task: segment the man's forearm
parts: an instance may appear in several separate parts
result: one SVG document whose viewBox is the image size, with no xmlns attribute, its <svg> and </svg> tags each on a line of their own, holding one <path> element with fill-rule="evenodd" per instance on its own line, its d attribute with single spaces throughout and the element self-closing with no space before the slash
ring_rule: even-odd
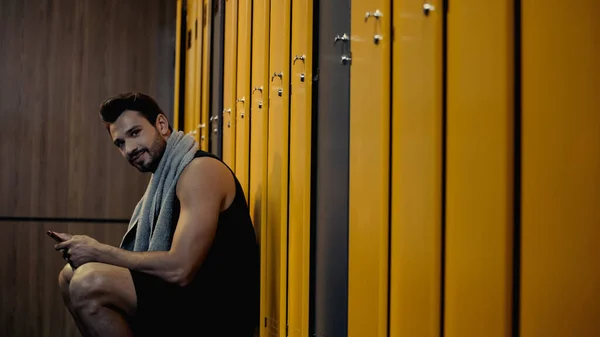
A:
<svg viewBox="0 0 600 337">
<path fill-rule="evenodd" d="M 133 252 L 108 245 L 102 245 L 97 257 L 98 262 L 117 266 L 150 274 L 161 278 L 171 283 L 178 284 L 183 284 L 185 272 L 183 267 L 171 252 L 165 251 L 137 252 Z"/>
</svg>

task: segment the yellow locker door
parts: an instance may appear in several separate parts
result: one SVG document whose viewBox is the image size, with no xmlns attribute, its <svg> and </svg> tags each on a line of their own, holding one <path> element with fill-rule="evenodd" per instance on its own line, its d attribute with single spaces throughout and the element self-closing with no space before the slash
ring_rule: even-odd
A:
<svg viewBox="0 0 600 337">
<path fill-rule="evenodd" d="M 312 64 L 313 60 L 312 49 L 313 0 L 301 0 L 292 2 L 291 53 L 291 77 L 290 128 L 289 177 L 289 218 L 288 293 L 288 322 L 289 336 L 309 336 L 309 277 L 310 245 L 310 212 L 311 152 L 311 117 Z"/>
<path fill-rule="evenodd" d="M 289 53 L 290 39 L 290 0 L 275 0 L 271 2 L 270 25 L 269 72 L 270 73 L 269 98 L 268 149 L 267 206 L 267 222 L 266 245 L 267 249 L 266 284 L 266 291 L 267 301 L 265 309 L 266 315 L 265 322 L 267 335 L 286 336 L 286 267 L 287 259 L 288 187 L 289 103 L 290 65 Z"/>
<path fill-rule="evenodd" d="M 448 13 L 447 86 L 447 135 L 445 287 L 445 337 L 489 337 L 510 336 L 512 315 L 513 186 L 513 115 L 514 95 L 513 91 L 514 71 L 513 2 L 501 0 L 480 1 L 476 0 L 454 1 Z"/>
<path fill-rule="evenodd" d="M 600 3 L 596 0 L 579 0 L 547 3 L 542 1 L 522 1 L 522 215 L 521 294 L 520 337 L 600 336 L 600 279 L 598 239 L 600 235 L 600 101 L 598 97 L 600 90 L 600 22 L 595 16 L 600 10 Z"/>
<path fill-rule="evenodd" d="M 231 169 L 235 171 L 235 121 L 235 104 L 236 82 L 237 78 L 236 74 L 237 60 L 237 4 L 238 0 L 225 0 L 225 25 L 224 60 L 223 97 L 223 127 L 222 142 L 223 146 L 222 151 L 222 159 Z"/>
<path fill-rule="evenodd" d="M 192 94 L 194 97 L 194 109 L 191 118 L 192 135 L 200 145 L 201 127 L 200 123 L 202 104 L 202 84 L 203 50 L 203 20 L 202 16 L 203 0 L 193 0 L 193 6 L 195 9 L 193 46 L 194 68 L 194 89 Z"/>
<path fill-rule="evenodd" d="M 200 89 L 197 85 L 197 44 L 197 0 L 187 0 L 187 33 L 186 60 L 186 68 L 185 66 L 186 76 L 185 95 L 184 126 L 183 131 L 197 138 L 196 123 L 197 94 L 195 93 Z"/>
<path fill-rule="evenodd" d="M 348 337 L 368 336 L 377 337 L 387 336 L 388 296 L 388 237 L 389 217 L 390 115 L 390 80 L 391 0 L 352 0 L 351 5 L 351 45 L 352 58 L 350 92 L 349 219 L 348 322 Z"/>
<path fill-rule="evenodd" d="M 250 108 L 251 106 L 250 123 L 251 130 L 250 153 L 249 200 L 249 208 L 251 217 L 260 241 L 261 253 L 261 311 L 260 337 L 266 337 L 266 330 L 263 322 L 266 315 L 267 288 L 266 283 L 267 246 L 266 233 L 266 228 L 267 160 L 267 141 L 269 98 L 269 81 L 269 30 L 270 0 L 253 0 L 251 76 L 252 86 Z"/>
<path fill-rule="evenodd" d="M 175 57 L 175 70 L 174 83 L 173 118 L 172 125 L 174 130 L 180 130 L 182 122 L 179 119 L 179 112 L 180 106 L 185 102 L 180 102 L 180 90 L 183 88 L 180 88 L 180 79 L 182 71 L 185 71 L 182 67 L 180 60 L 180 56 L 182 52 L 181 37 L 186 36 L 186 32 L 182 30 L 182 26 L 183 0 L 177 0 L 176 8 L 177 12 L 176 22 Z M 186 66 L 183 64 L 183 68 Z"/>
<path fill-rule="evenodd" d="M 199 119 L 198 123 L 199 133 L 198 137 L 201 151 L 209 151 L 209 134 L 211 127 L 208 118 L 209 113 L 210 77 L 210 52 L 211 20 L 212 16 L 210 11 L 212 0 L 202 0 L 202 7 L 198 3 L 199 11 L 199 18 L 201 18 L 201 24 L 202 30 L 201 34 L 202 38 L 199 42 L 201 46 L 201 63 L 200 74 L 201 84 L 199 114 Z"/>
<path fill-rule="evenodd" d="M 409 0 L 395 5 L 393 14 L 395 38 L 392 44 L 393 66 L 392 101 L 392 169 L 391 219 L 390 337 L 408 336 L 435 337 L 440 336 L 441 250 L 442 218 L 442 77 L 442 25 L 443 17 L 442 0 L 427 2 L 434 9 L 425 14 L 422 0 Z"/>
<path fill-rule="evenodd" d="M 237 81 L 235 108 L 236 131 L 235 154 L 235 169 L 236 175 L 245 193 L 248 198 L 249 162 L 249 137 L 250 119 L 248 106 L 250 106 L 250 63 L 252 16 L 252 0 L 238 0 L 238 28 L 237 61 L 237 69 L 236 73 Z"/>
</svg>

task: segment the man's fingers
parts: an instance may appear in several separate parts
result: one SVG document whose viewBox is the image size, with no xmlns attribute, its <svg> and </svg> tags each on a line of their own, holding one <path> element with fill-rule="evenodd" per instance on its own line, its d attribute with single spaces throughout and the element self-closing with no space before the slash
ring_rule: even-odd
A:
<svg viewBox="0 0 600 337">
<path fill-rule="evenodd" d="M 54 247 L 55 250 L 59 250 L 64 249 L 69 247 L 70 243 L 70 241 L 63 241 L 63 242 L 56 244 Z"/>
<path fill-rule="evenodd" d="M 58 237 L 64 241 L 70 240 L 73 236 L 71 234 L 65 233 L 61 233 L 55 232 L 55 233 Z"/>
</svg>

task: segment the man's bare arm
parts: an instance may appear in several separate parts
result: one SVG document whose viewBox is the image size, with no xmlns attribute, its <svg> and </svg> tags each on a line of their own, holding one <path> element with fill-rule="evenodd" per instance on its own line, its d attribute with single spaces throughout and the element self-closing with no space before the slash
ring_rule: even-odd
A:
<svg viewBox="0 0 600 337">
<path fill-rule="evenodd" d="M 86 246 L 95 246 L 91 253 L 97 262 L 110 264 L 154 275 L 164 279 L 169 282 L 184 286 L 189 283 L 204 260 L 212 244 L 216 232 L 219 214 L 226 206 L 231 198 L 231 190 L 235 191 L 231 174 L 223 164 L 213 158 L 201 158 L 193 160 L 184 171 L 179 179 L 176 192 L 180 202 L 180 214 L 170 251 L 166 252 L 132 252 L 104 244 L 95 244 Z M 71 254 L 78 253 L 74 250 L 79 246 L 75 242 L 66 241 L 60 244 L 56 245 L 56 249 L 67 248 L 73 249 Z"/>
</svg>

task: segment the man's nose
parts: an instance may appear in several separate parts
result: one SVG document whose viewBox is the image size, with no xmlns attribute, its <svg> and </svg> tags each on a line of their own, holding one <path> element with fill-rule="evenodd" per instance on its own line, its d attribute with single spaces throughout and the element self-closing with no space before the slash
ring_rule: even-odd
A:
<svg viewBox="0 0 600 337">
<path fill-rule="evenodd" d="M 131 143 L 126 143 L 125 150 L 126 148 L 126 153 L 128 158 L 132 158 L 130 157 L 135 154 L 137 150 L 137 146 L 134 144 L 130 142 Z"/>
</svg>

